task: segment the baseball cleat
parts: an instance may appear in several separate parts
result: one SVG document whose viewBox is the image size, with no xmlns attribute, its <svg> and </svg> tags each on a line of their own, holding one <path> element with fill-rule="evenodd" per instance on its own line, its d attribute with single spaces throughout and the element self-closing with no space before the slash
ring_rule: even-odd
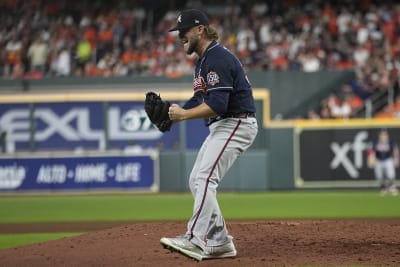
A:
<svg viewBox="0 0 400 267">
<path fill-rule="evenodd" d="M 166 248 L 172 250 L 180 252 L 182 254 L 198 261 L 208 259 L 231 258 L 236 256 L 237 252 L 232 241 L 228 243 L 220 246 L 213 246 L 215 247 L 208 246 L 204 251 L 200 248 L 192 243 L 184 237 L 168 238 L 160 238 L 160 243 Z"/>
<path fill-rule="evenodd" d="M 205 250 L 206 251 L 202 251 L 204 255 L 202 259 L 210 259 L 225 258 L 229 258 L 237 256 L 237 252 L 234 245 L 232 241 L 230 241 L 230 242 L 220 246 L 207 246 Z"/>
<path fill-rule="evenodd" d="M 160 243 L 166 248 L 172 250 L 177 251 L 193 259 L 200 261 L 203 259 L 202 254 L 202 250 L 198 247 L 185 238 L 184 237 L 168 238 L 164 237 L 160 239 Z"/>
</svg>

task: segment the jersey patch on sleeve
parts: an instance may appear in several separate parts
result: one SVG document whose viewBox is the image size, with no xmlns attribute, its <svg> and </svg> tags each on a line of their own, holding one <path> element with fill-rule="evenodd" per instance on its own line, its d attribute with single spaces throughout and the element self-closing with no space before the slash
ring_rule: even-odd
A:
<svg viewBox="0 0 400 267">
<path fill-rule="evenodd" d="M 204 80 L 202 76 L 198 76 L 200 77 L 194 78 L 193 83 L 193 87 L 195 92 L 196 91 L 201 90 L 206 91 L 207 87 Z"/>
<path fill-rule="evenodd" d="M 212 71 L 207 74 L 207 83 L 212 86 L 213 86 L 219 83 L 220 81 L 220 79 L 217 73 Z"/>
</svg>

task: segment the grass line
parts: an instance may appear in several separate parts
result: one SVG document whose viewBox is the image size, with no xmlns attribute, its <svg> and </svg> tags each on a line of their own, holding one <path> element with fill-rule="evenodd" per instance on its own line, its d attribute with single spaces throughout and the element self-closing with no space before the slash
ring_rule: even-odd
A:
<svg viewBox="0 0 400 267">
<path fill-rule="evenodd" d="M 0 223 L 41 222 L 101 221 L 137 221 L 160 220 L 186 220 L 191 216 L 193 201 L 192 196 L 188 194 L 128 194 L 124 195 L 73 195 L 69 196 L 61 195 L 35 196 L 0 196 Z M 377 191 L 311 191 L 294 192 L 252 193 L 219 193 L 218 198 L 220 206 L 226 219 L 259 219 L 294 218 L 365 218 L 400 217 L 400 197 L 389 196 L 381 197 Z"/>
<path fill-rule="evenodd" d="M 60 239 L 66 237 L 77 236 L 83 234 L 81 233 L 30 233 L 28 234 L 1 234 L 0 237 L 0 249 L 19 247 L 19 246 L 31 244 L 53 240 Z"/>
</svg>

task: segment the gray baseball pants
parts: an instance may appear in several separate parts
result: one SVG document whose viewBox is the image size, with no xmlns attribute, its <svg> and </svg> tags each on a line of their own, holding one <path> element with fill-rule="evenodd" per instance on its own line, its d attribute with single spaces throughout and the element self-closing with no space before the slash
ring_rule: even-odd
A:
<svg viewBox="0 0 400 267">
<path fill-rule="evenodd" d="M 238 157 L 251 146 L 258 132 L 258 126 L 255 118 L 246 118 L 242 119 L 232 118 L 228 118 L 215 122 L 209 126 L 210 133 L 202 144 L 190 175 L 189 186 L 194 199 L 194 204 L 193 215 L 187 225 L 188 230 L 185 235 L 190 241 L 203 249 L 207 246 L 217 246 L 226 244 L 232 240 L 232 236 L 229 235 L 216 196 L 218 186 L 226 173 Z"/>
</svg>

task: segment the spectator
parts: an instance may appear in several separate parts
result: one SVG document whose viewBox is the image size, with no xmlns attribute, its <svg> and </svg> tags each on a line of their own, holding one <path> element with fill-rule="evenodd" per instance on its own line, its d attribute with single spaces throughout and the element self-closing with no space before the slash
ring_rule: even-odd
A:
<svg viewBox="0 0 400 267">
<path fill-rule="evenodd" d="M 108 77 L 112 75 L 113 74 L 112 70 L 113 68 L 116 64 L 116 59 L 111 52 L 106 52 L 106 53 L 103 58 L 100 59 L 97 65 L 99 75 L 100 74 L 104 77 Z"/>
<path fill-rule="evenodd" d="M 21 56 L 22 42 L 18 35 L 18 33 L 14 31 L 15 32 L 11 32 L 11 37 L 9 41 L 7 43 L 5 47 L 6 55 L 7 58 L 4 75 L 7 77 L 8 76 L 15 76 L 15 72 L 16 73 L 20 72 L 16 69 L 14 73 L 14 67 L 21 68 Z"/>
<path fill-rule="evenodd" d="M 63 48 L 59 50 L 61 51 L 57 51 L 54 53 L 54 57 L 51 63 L 51 67 L 52 73 L 56 76 L 69 76 L 71 73 L 71 56 L 70 49 L 66 48 Z"/>
<path fill-rule="evenodd" d="M 331 119 L 332 117 L 329 107 L 326 103 L 327 102 L 323 102 L 323 103 L 320 113 L 320 118 L 323 119 Z"/>
<path fill-rule="evenodd" d="M 353 92 L 351 86 L 347 84 L 346 84 L 342 86 L 342 92 L 344 96 L 344 102 L 351 108 L 350 117 L 355 117 L 357 112 L 357 111 L 361 109 L 363 105 L 363 103 L 362 99 Z"/>
<path fill-rule="evenodd" d="M 28 52 L 28 56 L 30 60 L 30 70 L 33 72 L 39 72 L 43 75 L 46 71 L 46 65 L 49 52 L 49 48 L 43 37 L 44 36 L 40 36 L 35 39 L 35 40 L 29 47 Z"/>
<path fill-rule="evenodd" d="M 354 53 L 353 58 L 355 62 L 355 66 L 360 68 L 364 67 L 370 55 L 370 53 L 366 45 L 358 45 L 355 50 Z"/>
<path fill-rule="evenodd" d="M 331 114 L 333 118 L 349 118 L 351 114 L 351 108 L 348 102 L 344 101 L 334 94 L 330 94 L 328 98 L 328 106 Z"/>
<path fill-rule="evenodd" d="M 228 34 L 222 34 L 219 41 L 238 55 L 248 70 L 290 70 L 312 72 L 323 70 L 355 70 L 358 78 L 351 83 L 353 93 L 364 100 L 374 94 L 383 92 L 395 86 L 398 79 L 398 72 L 400 64 L 400 33 L 397 28 L 400 8 L 400 4 L 393 2 L 380 4 L 376 1 L 358 2 L 323 1 L 312 0 L 303 5 L 304 1 L 254 3 L 251 1 L 243 5 L 231 3 L 225 7 L 214 8 L 213 3 L 204 2 L 205 9 L 209 10 L 213 24 L 218 27 L 227 29 Z M 178 47 L 181 45 L 172 34 L 167 36 L 162 35 L 175 21 L 177 12 L 171 9 L 161 18 L 157 18 L 155 27 L 147 27 L 152 20 L 147 18 L 143 2 L 138 2 L 134 8 L 129 9 L 126 0 L 107 3 L 100 1 L 94 10 L 87 0 L 77 5 L 66 1 L 57 2 L 44 0 L 39 3 L 35 1 L 19 1 L 21 7 L 6 5 L 0 12 L 0 20 L 4 22 L 0 27 L 0 60 L 0 76 L 8 78 L 23 77 L 28 70 L 39 69 L 45 75 L 49 73 L 56 76 L 81 75 L 101 76 L 154 75 L 174 78 L 190 73 L 194 58 L 180 56 Z M 42 31 L 48 34 L 47 45 L 53 49 L 34 60 L 33 56 L 40 53 L 28 52 L 36 49 L 37 43 L 30 44 L 31 40 L 35 39 L 34 34 Z M 327 116 L 329 107 L 321 106 L 321 118 Z M 109 67 L 105 62 L 110 60 L 109 52 L 113 62 Z"/>
<path fill-rule="evenodd" d="M 82 36 L 81 40 L 78 42 L 76 50 L 77 67 L 82 70 L 85 69 L 85 65 L 91 60 L 92 52 L 91 46 L 89 41 L 88 41 L 86 37 Z"/>
<path fill-rule="evenodd" d="M 308 111 L 307 118 L 313 120 L 319 120 L 321 117 L 320 116 L 314 109 L 310 108 Z"/>
<path fill-rule="evenodd" d="M 312 51 L 308 50 L 303 54 L 300 55 L 299 58 L 301 65 L 301 69 L 305 72 L 315 72 L 319 70 L 320 70 L 321 66 L 320 60 L 318 58 Z"/>
</svg>

